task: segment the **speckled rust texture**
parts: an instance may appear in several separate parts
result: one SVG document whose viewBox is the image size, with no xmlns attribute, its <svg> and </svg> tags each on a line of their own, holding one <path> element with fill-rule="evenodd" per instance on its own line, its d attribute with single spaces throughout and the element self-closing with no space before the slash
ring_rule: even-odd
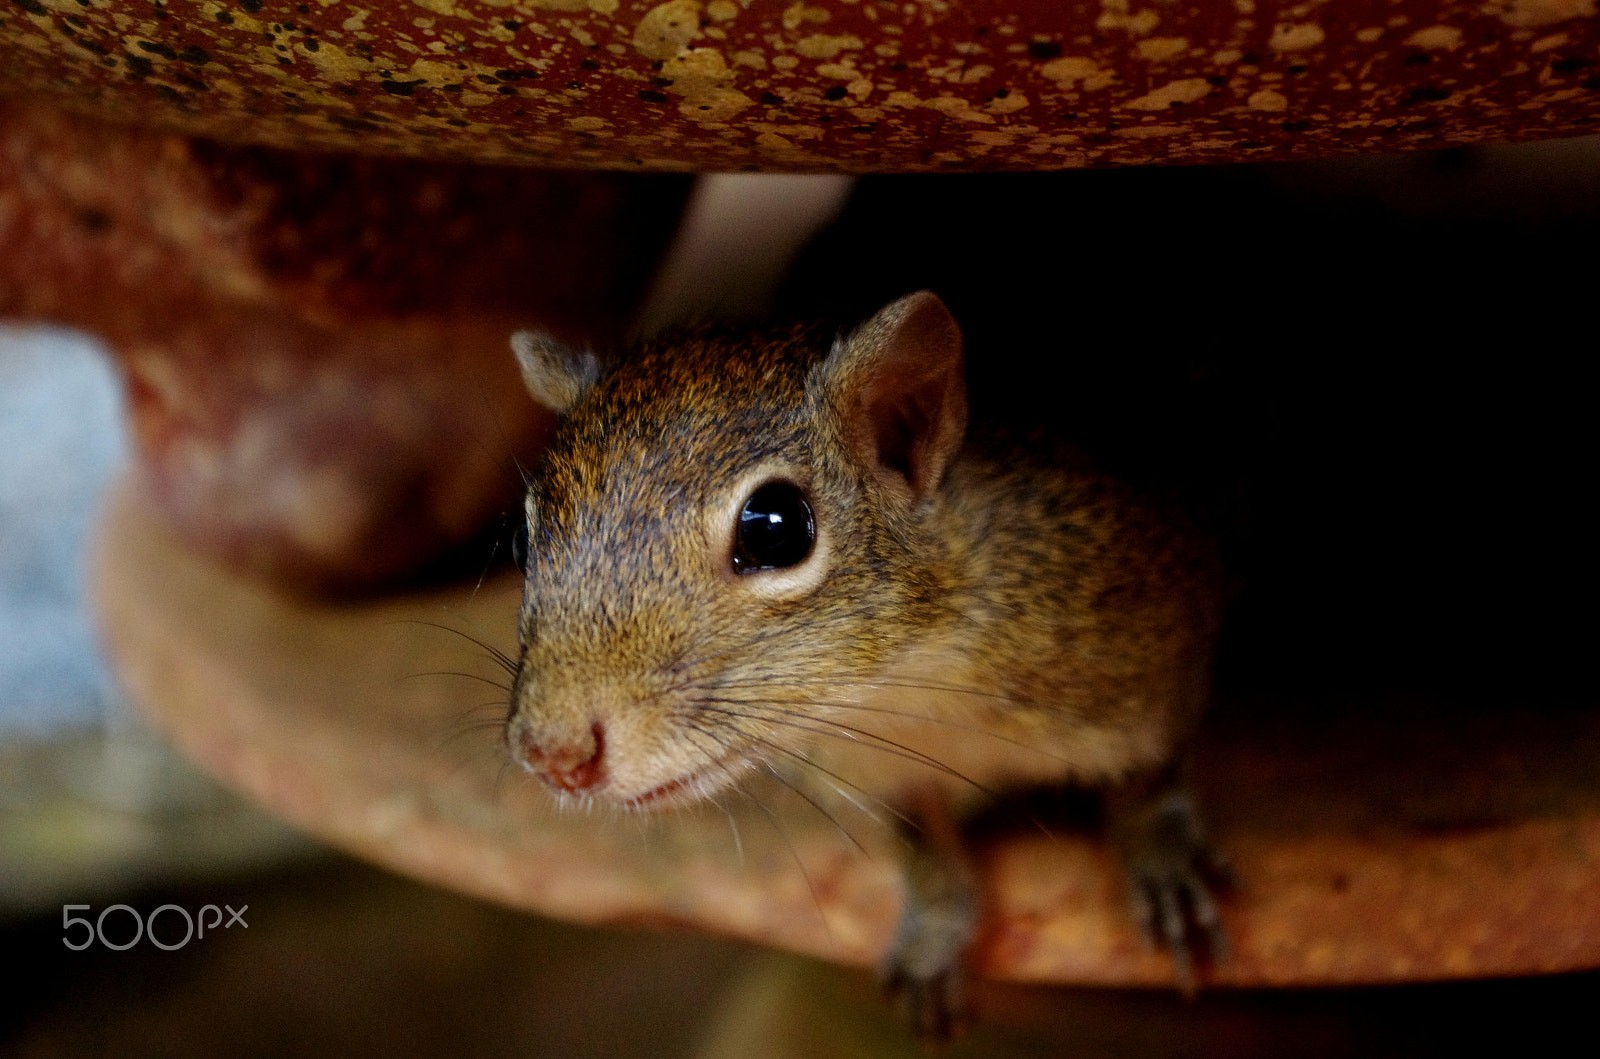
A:
<svg viewBox="0 0 1600 1059">
<path fill-rule="evenodd" d="M 127 382 L 130 422 L 144 493 L 196 547 L 266 578 L 322 590 L 374 587 L 410 574 L 477 536 L 499 511 L 515 509 L 522 486 L 513 460 L 534 451 L 548 420 L 527 399 L 506 341 L 517 327 L 543 326 L 580 342 L 613 340 L 627 324 L 688 190 L 682 178 L 546 172 L 233 147 L 102 124 L 0 98 L 0 315 L 70 324 L 104 338 Z"/>
<path fill-rule="evenodd" d="M 195 317 L 198 301 L 275 302 L 294 315 L 333 324 L 389 315 L 494 314 L 525 321 L 528 313 L 573 340 L 614 338 L 672 229 L 688 186 L 679 180 L 530 173 L 509 169 L 231 147 L 169 135 L 134 132 L 0 97 L 0 192 L 9 208 L 0 218 L 5 254 L 0 279 L 0 313 L 62 318 L 118 339 Z M 139 295 L 126 301 L 105 298 L 107 282 Z"/>
<path fill-rule="evenodd" d="M 353 0 L 0 0 L 0 91 L 41 93 L 89 113 L 228 140 L 472 160 L 648 169 L 850 170 L 1031 169 L 1381 151 L 1587 132 L 1600 120 L 1600 36 L 1595 0 L 1314 0 L 1296 4 L 1257 0 L 900 0 Z"/>
</svg>

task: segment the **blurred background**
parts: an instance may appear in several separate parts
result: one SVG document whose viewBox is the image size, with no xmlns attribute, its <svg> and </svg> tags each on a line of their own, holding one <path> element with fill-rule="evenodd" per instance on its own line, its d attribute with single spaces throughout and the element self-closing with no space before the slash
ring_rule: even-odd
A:
<svg viewBox="0 0 1600 1059">
<path fill-rule="evenodd" d="M 904 291 L 928 285 L 942 292 L 966 327 L 974 354 L 978 401 L 1017 403 L 1018 392 L 1079 424 L 1082 444 L 1122 472 L 1197 492 L 1223 534 L 1245 589 L 1230 624 L 1221 677 L 1228 691 L 1399 689 L 1543 706 L 1594 702 L 1592 602 L 1598 581 L 1588 509 L 1596 462 L 1592 321 L 1600 227 L 1600 138 L 1283 165 L 958 177 L 861 178 L 838 213 L 840 184 L 789 187 L 801 217 L 785 237 L 800 251 L 776 305 L 855 320 Z M 99 502 L 126 459 L 119 380 L 91 338 L 58 329 L 0 328 L 0 948 L 15 976 L 0 998 L 0 1054 L 30 1056 L 319 1054 L 597 1056 L 917 1055 L 873 994 L 868 976 L 716 939 L 644 930 L 598 930 L 542 921 L 400 879 L 322 848 L 241 802 L 177 760 L 123 703 L 95 645 L 83 559 Z M 1534 979 L 1365 989 L 1206 993 L 1193 1002 L 1155 991 L 986 989 L 978 1000 L 996 1019 L 948 1054 L 1221 1055 L 1432 1055 L 1492 1044 L 1538 1050 L 1586 1029 L 1599 976 L 1581 973 Z M 72 951 L 63 944 L 63 905 L 122 902 L 146 915 L 163 904 L 248 906 L 247 923 L 178 950 Z M 669 289 L 733 252 L 694 226 L 750 212 L 735 193 L 684 231 L 659 283 Z M 744 289 L 725 305 L 756 312 L 774 296 Z M 966 237 L 929 220 L 955 211 L 975 219 Z M 1022 1030 L 1006 1011 L 1041 1009 Z M 1067 384 L 1034 385 L 1060 368 Z"/>
</svg>

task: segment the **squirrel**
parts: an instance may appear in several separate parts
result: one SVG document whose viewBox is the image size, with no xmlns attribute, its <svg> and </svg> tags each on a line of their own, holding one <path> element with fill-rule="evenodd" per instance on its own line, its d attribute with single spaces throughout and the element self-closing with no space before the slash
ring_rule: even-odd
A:
<svg viewBox="0 0 1600 1059">
<path fill-rule="evenodd" d="M 1213 548 L 1179 519 L 1098 471 L 1065 443 L 1045 435 L 969 425 L 962 331 L 941 299 L 926 290 L 897 300 L 846 336 L 803 324 L 734 331 L 702 327 L 654 339 L 611 366 L 536 332 L 518 332 L 511 341 L 531 395 L 561 418 L 529 486 L 516 552 L 526 577 L 505 741 L 514 760 L 567 800 L 652 810 L 709 798 L 765 768 L 883 803 L 909 823 L 903 911 L 881 973 L 923 1034 L 945 1037 L 963 1016 L 962 962 L 981 918 L 981 894 L 959 828 L 991 789 L 1069 782 L 1105 788 L 1110 830 L 1123 857 L 1133 910 L 1147 938 L 1171 950 L 1179 985 L 1192 991 L 1195 956 L 1220 957 L 1224 936 L 1208 882 L 1227 875 L 1179 775 L 1185 746 L 1207 701 L 1223 591 Z"/>
</svg>

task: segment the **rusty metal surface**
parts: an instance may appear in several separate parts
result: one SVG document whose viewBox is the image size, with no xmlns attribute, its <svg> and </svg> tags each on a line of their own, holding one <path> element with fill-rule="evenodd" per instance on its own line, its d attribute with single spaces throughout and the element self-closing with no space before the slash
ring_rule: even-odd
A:
<svg viewBox="0 0 1600 1059">
<path fill-rule="evenodd" d="M 109 125 L 0 97 L 0 316 L 62 323 L 91 332 L 106 344 L 126 382 L 131 432 L 145 493 L 196 546 L 255 574 L 317 590 L 370 588 L 410 576 L 474 538 L 520 495 L 514 455 L 532 453 L 549 420 L 528 401 L 505 343 L 515 328 L 542 325 L 581 343 L 614 340 L 633 318 L 688 192 L 686 179 L 602 173 L 562 173 L 238 147 Z"/>
<path fill-rule="evenodd" d="M 862 965 L 874 961 L 890 933 L 897 902 L 892 837 L 859 821 L 853 828 L 868 857 L 796 799 L 769 792 L 772 820 L 742 802 L 650 820 L 559 813 L 531 780 L 503 773 L 495 689 L 449 671 L 496 675 L 476 648 L 431 621 L 506 647 L 521 591 L 518 578 L 359 606 L 321 607 L 288 599 L 220 572 L 166 536 L 122 498 L 101 523 L 95 578 L 103 633 L 128 692 L 189 757 L 306 830 L 403 872 L 519 907 L 579 920 L 675 923 Z M 1578 706 L 1347 696 L 1331 702 L 1271 698 L 1225 701 L 1210 722 L 1199 756 L 1197 786 L 1243 882 L 1223 908 L 1233 953 L 1207 981 L 1242 986 L 1391 982 L 1546 972 L 1600 966 L 1600 709 Z M 993 920 L 978 966 L 993 978 L 1128 985 L 1170 983 L 1168 962 L 1142 949 L 1125 911 L 1115 863 L 1096 836 L 1052 824 L 1048 837 L 1022 822 L 988 840 L 982 858 Z"/>
<path fill-rule="evenodd" d="M 894 171 L 1069 168 L 1089 165 L 1219 161 L 1394 150 L 1581 133 L 1600 121 L 1600 30 L 1594 0 L 1176 0 L 792 0 L 311 0 L 9 0 L 0 12 L 0 92 L 38 95 L 105 118 L 240 142 L 484 161 L 616 168 Z"/>
</svg>

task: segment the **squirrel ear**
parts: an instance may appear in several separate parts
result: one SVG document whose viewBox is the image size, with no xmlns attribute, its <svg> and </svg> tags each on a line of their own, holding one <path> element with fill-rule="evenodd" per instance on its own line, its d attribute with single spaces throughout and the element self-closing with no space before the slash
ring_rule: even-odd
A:
<svg viewBox="0 0 1600 1059">
<path fill-rule="evenodd" d="M 843 416 L 847 440 L 860 458 L 908 486 L 918 501 L 936 490 L 964 438 L 968 412 L 962 339 L 959 327 L 943 302 L 929 291 L 920 291 L 888 305 L 848 337 L 838 341 L 823 366 L 824 385 Z"/>
<path fill-rule="evenodd" d="M 574 350 L 562 344 L 546 332 L 520 331 L 511 335 L 511 345 L 519 364 L 525 384 L 536 401 L 558 415 L 566 413 L 596 380 L 599 374 L 599 363 L 591 352 Z"/>
</svg>

